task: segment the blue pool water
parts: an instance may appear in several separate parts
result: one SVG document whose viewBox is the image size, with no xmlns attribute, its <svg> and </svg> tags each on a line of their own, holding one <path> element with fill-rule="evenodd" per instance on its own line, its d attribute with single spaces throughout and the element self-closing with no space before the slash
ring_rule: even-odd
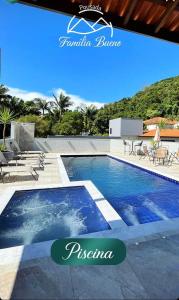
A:
<svg viewBox="0 0 179 300">
<path fill-rule="evenodd" d="M 84 187 L 70 187 L 68 188 L 58 188 L 37 190 L 21 191 L 16 192 L 7 205 L 0 217 L 0 249 L 19 245 L 23 245 L 66 237 L 70 237 L 82 234 L 111 229 L 87 191 Z"/>
<path fill-rule="evenodd" d="M 179 217 L 179 184 L 170 181 L 149 173 L 125 163 L 106 156 L 88 156 L 84 157 L 63 157 L 63 161 L 67 171 L 70 180 L 91 180 L 120 215 L 127 225 L 134 225 L 161 220 L 166 220 L 172 218 Z"/>
</svg>

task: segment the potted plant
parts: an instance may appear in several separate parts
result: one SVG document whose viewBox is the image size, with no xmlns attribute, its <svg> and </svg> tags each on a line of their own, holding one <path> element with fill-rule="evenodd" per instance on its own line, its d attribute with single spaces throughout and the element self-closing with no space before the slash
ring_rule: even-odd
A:
<svg viewBox="0 0 179 300">
<path fill-rule="evenodd" d="M 4 145 L 5 144 L 0 144 L 0 152 L 4 152 L 6 149 Z"/>
<path fill-rule="evenodd" d="M 154 150 L 158 149 L 157 148 L 157 142 L 153 140 L 150 141 L 153 151 Z"/>
<path fill-rule="evenodd" d="M 0 151 L 4 153 L 3 154 L 7 160 L 11 160 L 13 157 L 14 156 L 13 151 L 8 151 L 6 148 L 6 130 L 7 124 L 8 124 L 14 119 L 14 115 L 13 114 L 8 108 L 5 107 L 0 110 L 0 123 L 3 124 L 3 144 L 0 145 Z"/>
</svg>

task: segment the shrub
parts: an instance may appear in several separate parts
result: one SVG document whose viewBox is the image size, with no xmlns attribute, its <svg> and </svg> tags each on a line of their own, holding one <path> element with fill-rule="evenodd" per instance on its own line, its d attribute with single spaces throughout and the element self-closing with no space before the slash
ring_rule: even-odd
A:
<svg viewBox="0 0 179 300">
<path fill-rule="evenodd" d="M 21 117 L 17 120 L 18 122 L 31 123 L 35 123 L 35 136 L 38 137 L 45 137 L 49 134 L 50 126 L 49 121 L 43 117 L 35 115 L 28 115 Z"/>
<path fill-rule="evenodd" d="M 83 120 L 82 116 L 80 112 L 75 111 L 73 112 L 66 112 L 62 118 L 61 122 L 56 123 L 53 127 L 52 130 L 53 134 L 58 135 L 80 135 L 83 130 Z"/>
</svg>

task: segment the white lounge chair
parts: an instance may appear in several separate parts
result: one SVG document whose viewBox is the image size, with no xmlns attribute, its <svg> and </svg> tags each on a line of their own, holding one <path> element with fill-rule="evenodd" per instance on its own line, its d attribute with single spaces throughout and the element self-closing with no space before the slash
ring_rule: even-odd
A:
<svg viewBox="0 0 179 300">
<path fill-rule="evenodd" d="M 10 173 L 9 172 L 5 172 L 2 170 L 2 166 L 0 164 L 0 181 L 1 179 L 4 184 L 4 179 L 6 175 L 10 175 Z"/>
<path fill-rule="evenodd" d="M 18 156 L 14 156 L 13 151 L 11 157 L 12 158 L 8 159 L 4 156 L 3 152 L 0 152 L 0 160 L 3 164 L 7 165 L 16 164 L 17 167 L 17 162 L 20 158 Z"/>
<path fill-rule="evenodd" d="M 6 175 L 10 175 L 9 176 L 10 179 L 11 175 L 18 173 L 28 173 L 36 180 L 38 180 L 39 175 L 38 174 L 35 168 L 31 166 L 23 166 L 13 167 L 7 166 L 9 167 L 5 166 L 7 167 L 1 165 L 0 169 L 0 177 L 2 180 L 4 184 L 4 179 Z M 1 161 L 0 163 L 1 164 Z"/>
<path fill-rule="evenodd" d="M 35 175 L 38 175 L 36 171 L 37 168 L 43 170 L 44 168 L 44 160 L 39 157 L 38 158 L 28 162 L 26 165 L 20 166 L 17 165 L 17 161 L 16 163 L 16 167 L 13 166 L 14 162 L 12 161 L 8 161 L 5 157 L 1 151 L 0 153 L 0 166 L 3 167 L 8 166 L 8 170 L 6 171 L 17 172 L 15 171 L 22 172 L 26 172 L 24 171 L 30 172 L 33 176 L 34 177 L 33 173 L 35 173 Z"/>
<path fill-rule="evenodd" d="M 29 154 L 38 155 L 44 158 L 45 158 L 45 155 L 43 151 L 22 151 L 19 146 L 17 142 L 14 140 L 8 140 L 10 141 L 6 141 L 6 147 L 11 149 L 15 153 L 18 155 L 25 155 Z"/>
</svg>

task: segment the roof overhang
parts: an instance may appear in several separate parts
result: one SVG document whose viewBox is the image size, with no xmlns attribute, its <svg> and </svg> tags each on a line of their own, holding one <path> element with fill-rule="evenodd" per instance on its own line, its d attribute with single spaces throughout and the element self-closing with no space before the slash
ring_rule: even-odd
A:
<svg viewBox="0 0 179 300">
<path fill-rule="evenodd" d="M 111 22 L 114 27 L 139 33 L 176 43 L 179 43 L 179 0 L 58 0 L 16 0 L 20 3 L 34 6 L 69 15 L 76 15 L 77 17 L 81 17 L 79 13 L 79 5 L 99 5 L 102 9 L 106 21 Z M 96 12 L 91 12 L 87 14 L 86 19 L 93 21 L 97 20 Z"/>
<path fill-rule="evenodd" d="M 179 129 L 160 129 L 160 137 L 163 138 L 178 138 L 179 140 Z M 155 128 L 155 130 L 151 130 L 143 134 L 142 137 L 151 138 L 153 138 L 155 136 L 156 130 Z"/>
</svg>

